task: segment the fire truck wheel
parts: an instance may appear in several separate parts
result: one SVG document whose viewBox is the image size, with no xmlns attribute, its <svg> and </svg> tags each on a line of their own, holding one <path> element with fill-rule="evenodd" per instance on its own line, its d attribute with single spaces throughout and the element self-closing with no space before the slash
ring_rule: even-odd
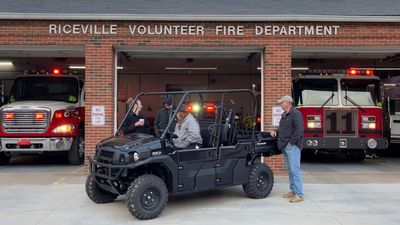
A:
<svg viewBox="0 0 400 225">
<path fill-rule="evenodd" d="M 347 160 L 354 162 L 360 162 L 364 160 L 366 155 L 364 151 L 362 150 L 353 150 L 352 152 L 351 150 L 347 156 Z"/>
<path fill-rule="evenodd" d="M 2 152 L 1 154 L 0 152 L 0 165 L 4 165 L 8 164 L 11 158 L 11 157 L 10 155 L 6 155 L 6 154 Z"/>
<path fill-rule="evenodd" d="M 78 165 L 83 163 L 84 161 L 84 133 L 83 129 L 79 129 L 77 133 L 77 136 L 75 137 L 71 146 L 71 148 L 68 152 L 68 162 L 73 165 Z"/>
</svg>

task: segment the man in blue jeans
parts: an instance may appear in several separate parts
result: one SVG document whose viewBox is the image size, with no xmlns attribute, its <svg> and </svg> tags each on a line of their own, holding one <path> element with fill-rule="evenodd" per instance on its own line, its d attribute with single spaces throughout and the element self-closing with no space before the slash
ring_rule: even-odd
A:
<svg viewBox="0 0 400 225">
<path fill-rule="evenodd" d="M 302 202 L 304 194 L 303 191 L 303 185 L 301 168 L 300 167 L 301 151 L 303 143 L 304 127 L 303 119 L 301 113 L 293 107 L 293 101 L 292 97 L 288 96 L 283 96 L 278 102 L 281 106 L 284 111 L 277 132 L 271 132 L 271 135 L 274 136 L 278 135 L 278 148 L 281 150 L 284 157 L 285 165 L 288 171 L 289 177 L 290 188 L 290 192 L 283 195 L 284 198 L 289 198 L 291 203 L 295 203 Z"/>
</svg>

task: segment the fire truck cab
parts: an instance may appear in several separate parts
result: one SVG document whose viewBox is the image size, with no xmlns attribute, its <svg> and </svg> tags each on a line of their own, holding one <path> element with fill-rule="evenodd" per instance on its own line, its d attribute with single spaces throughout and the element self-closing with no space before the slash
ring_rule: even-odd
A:
<svg viewBox="0 0 400 225">
<path fill-rule="evenodd" d="M 373 71 L 361 71 L 349 70 L 348 74 L 324 75 L 301 75 L 293 80 L 293 95 L 296 108 L 302 113 L 304 122 L 304 150 L 316 153 L 336 153 L 345 152 L 349 160 L 358 161 L 362 161 L 367 153 L 387 148 L 387 141 L 383 134 L 383 115 L 379 77 L 373 75 Z"/>
<path fill-rule="evenodd" d="M 27 75 L 16 78 L 11 89 L 9 103 L 0 108 L 1 127 L 0 132 L 0 164 L 5 164 L 9 162 L 12 155 L 21 154 L 29 154 L 62 151 L 66 152 L 69 164 L 82 164 L 84 159 L 84 84 L 82 80 L 75 76 L 53 75 Z"/>
</svg>

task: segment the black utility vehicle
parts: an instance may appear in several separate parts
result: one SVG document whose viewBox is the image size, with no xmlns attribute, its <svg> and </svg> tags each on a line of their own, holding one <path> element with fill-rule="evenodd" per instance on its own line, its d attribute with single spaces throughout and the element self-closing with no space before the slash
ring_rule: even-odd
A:
<svg viewBox="0 0 400 225">
<path fill-rule="evenodd" d="M 177 195 L 238 185 L 242 185 L 244 191 L 249 197 L 258 199 L 267 197 L 272 190 L 274 179 L 271 169 L 261 162 L 261 158 L 279 154 L 276 145 L 276 140 L 267 133 L 255 130 L 255 121 L 252 129 L 241 129 L 235 120 L 235 105 L 234 96 L 241 94 L 247 95 L 246 102 L 255 118 L 257 114 L 257 107 L 255 98 L 252 91 L 247 89 L 233 89 L 229 90 L 204 90 L 180 92 L 153 92 L 141 93 L 136 96 L 133 102 L 145 96 L 161 96 L 172 95 L 177 102 L 174 108 L 179 108 L 183 103 L 188 103 L 187 99 L 198 98 L 200 107 L 197 107 L 198 111 L 193 113 L 199 123 L 203 144 L 199 149 L 177 149 L 173 144 L 173 139 L 177 136 L 172 133 L 170 127 L 174 126 L 174 120 L 178 111 L 173 110 L 166 129 L 156 137 L 148 134 L 138 133 L 123 135 L 118 135 L 118 131 L 115 135 L 100 142 L 96 147 L 94 158 L 89 157 L 90 165 L 90 173 L 86 182 L 86 192 L 90 199 L 97 203 L 110 203 L 120 195 L 126 195 L 127 207 L 131 214 L 139 219 L 151 219 L 157 217 L 165 208 L 169 195 Z M 204 95 L 218 99 L 215 109 L 215 118 L 200 119 Z M 128 109 L 129 113 L 133 106 Z"/>
</svg>

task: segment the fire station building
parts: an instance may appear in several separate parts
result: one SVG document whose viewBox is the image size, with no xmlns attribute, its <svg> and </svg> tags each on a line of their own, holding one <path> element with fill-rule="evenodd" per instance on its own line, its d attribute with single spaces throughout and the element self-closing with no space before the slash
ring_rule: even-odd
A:
<svg viewBox="0 0 400 225">
<path fill-rule="evenodd" d="M 93 155 L 96 144 L 104 138 L 113 134 L 126 111 L 126 100 L 142 91 L 168 91 L 202 89 L 245 88 L 254 90 L 259 99 L 261 129 L 267 131 L 276 127 L 273 111 L 280 96 L 292 94 L 292 79 L 300 74 L 308 72 L 316 74 L 342 73 L 351 68 L 371 68 L 381 72 L 383 79 L 395 76 L 400 64 L 400 19 L 397 1 L 380 1 L 378 5 L 362 1 L 351 1 L 344 4 L 313 1 L 277 1 L 250 1 L 233 5 L 227 1 L 206 2 L 202 1 L 192 1 L 181 3 L 175 1 L 149 2 L 116 1 L 106 2 L 101 1 L 31 2 L 16 0 L 2 4 L 0 11 L 0 75 L 2 100 L 7 99 L 13 81 L 16 77 L 28 74 L 51 74 L 56 67 L 63 74 L 81 76 L 85 83 L 85 155 Z M 161 100 L 144 104 L 143 112 L 152 119 L 161 105 Z M 280 155 L 267 159 L 267 162 L 276 173 L 284 170 L 283 159 Z M 100 114 L 100 124 L 93 120 L 93 108 L 105 109 Z"/>
</svg>

